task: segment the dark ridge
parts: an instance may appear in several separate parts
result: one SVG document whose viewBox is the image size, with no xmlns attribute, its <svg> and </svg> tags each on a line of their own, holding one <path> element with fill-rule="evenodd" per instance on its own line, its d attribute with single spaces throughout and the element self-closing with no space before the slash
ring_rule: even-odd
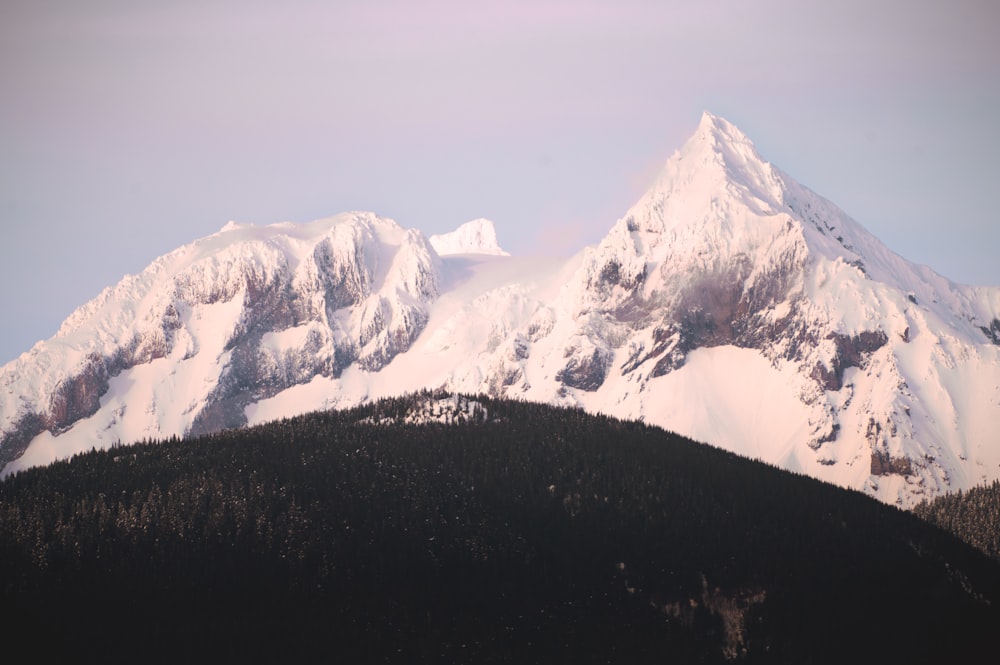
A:
<svg viewBox="0 0 1000 665">
<path fill-rule="evenodd" d="M 5 634 L 41 662 L 138 662 L 553 663 L 714 663 L 973 662 L 992 651 L 1000 618 L 1000 566 L 956 538 L 906 513 L 866 497 L 721 451 L 649 426 L 542 405 L 478 398 L 445 424 L 400 424 L 435 395 L 424 393 L 338 412 L 320 413 L 186 441 L 149 442 L 76 456 L 73 460 L 21 472 L 0 483 L 0 620 Z"/>
</svg>

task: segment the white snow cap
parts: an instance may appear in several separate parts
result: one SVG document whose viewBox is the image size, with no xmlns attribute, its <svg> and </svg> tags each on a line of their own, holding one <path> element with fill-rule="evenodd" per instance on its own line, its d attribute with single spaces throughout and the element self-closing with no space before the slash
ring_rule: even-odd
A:
<svg viewBox="0 0 1000 665">
<path fill-rule="evenodd" d="M 459 254 L 484 254 L 500 256 L 510 256 L 498 244 L 495 228 L 493 222 L 487 219 L 481 218 L 466 223 L 449 233 L 434 235 L 429 238 L 429 242 L 440 256 Z"/>
<path fill-rule="evenodd" d="M 711 138 L 720 144 L 751 144 L 750 140 L 741 130 L 724 118 L 715 115 L 706 110 L 702 115 L 695 136 Z"/>
<path fill-rule="evenodd" d="M 774 167 L 758 153 L 752 141 L 737 127 L 725 119 L 705 111 L 694 136 L 681 149 L 682 154 L 686 154 L 689 160 L 699 164 L 698 169 L 712 162 L 722 169 L 721 177 L 747 188 L 753 195 L 779 209 L 783 204 L 784 182 Z"/>
</svg>

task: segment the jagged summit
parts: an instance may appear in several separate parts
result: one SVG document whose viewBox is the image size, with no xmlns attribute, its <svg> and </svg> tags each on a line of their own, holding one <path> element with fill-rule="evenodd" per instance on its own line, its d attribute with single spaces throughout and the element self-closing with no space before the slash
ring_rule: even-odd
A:
<svg viewBox="0 0 1000 665">
<path fill-rule="evenodd" d="M 440 256 L 460 254 L 483 254 L 501 256 L 510 256 L 507 252 L 502 249 L 498 243 L 494 224 L 491 220 L 480 218 L 463 224 L 454 231 L 444 234 L 432 235 L 428 240 Z"/>
<path fill-rule="evenodd" d="M 628 230 L 656 234 L 679 232 L 686 227 L 718 227 L 724 229 L 734 207 L 745 208 L 752 212 L 765 215 L 785 209 L 786 188 L 782 174 L 759 155 L 749 138 L 731 123 L 706 111 L 703 115 L 697 129 L 690 139 L 668 159 L 651 187 L 618 223 L 628 226 Z M 698 215 L 687 214 L 696 206 L 702 210 Z"/>
<path fill-rule="evenodd" d="M 10 471 L 122 441 L 200 433 L 429 388 L 555 403 L 644 421 L 903 505 L 1000 476 L 1000 450 L 993 431 L 1000 418 L 1000 288 L 962 287 L 895 254 L 842 211 L 765 160 L 742 132 L 726 120 L 706 112 L 693 136 L 670 158 L 648 192 L 615 223 L 601 242 L 569 260 L 544 263 L 474 256 L 501 253 L 492 222 L 479 219 L 432 238 L 370 213 L 350 213 L 306 224 L 234 225 L 161 257 L 139 275 L 128 277 L 73 314 L 56 335 L 0 370 L 0 462 Z"/>
<path fill-rule="evenodd" d="M 785 184 L 779 172 L 767 161 L 760 156 L 751 140 L 733 124 L 724 119 L 705 112 L 695 136 L 685 147 L 693 152 L 701 148 L 709 148 L 714 162 L 725 169 L 725 175 L 732 185 L 745 188 L 749 194 L 765 207 L 778 210 L 784 204 Z M 695 142 L 703 145 L 697 147 L 690 145 Z"/>
<path fill-rule="evenodd" d="M 620 220 L 601 244 L 601 254 L 613 249 L 633 279 L 647 268 L 648 259 L 686 261 L 690 270 L 731 263 L 735 256 L 759 257 L 765 252 L 780 262 L 792 261 L 804 265 L 840 260 L 868 278 L 896 285 L 918 283 L 920 291 L 928 281 L 931 289 L 946 288 L 943 278 L 924 268 L 905 261 L 834 204 L 794 180 L 759 154 L 751 140 L 731 122 L 705 111 L 693 136 L 669 158 L 651 187 Z M 754 265 L 765 265 L 767 261 L 753 260 Z"/>
<path fill-rule="evenodd" d="M 756 151 L 751 140 L 737 127 L 729 121 L 706 110 L 702 115 L 697 128 L 694 134 L 688 143 L 695 141 L 712 144 L 719 148 L 727 148 L 738 149 L 742 146 L 746 150 L 756 155 Z"/>
</svg>

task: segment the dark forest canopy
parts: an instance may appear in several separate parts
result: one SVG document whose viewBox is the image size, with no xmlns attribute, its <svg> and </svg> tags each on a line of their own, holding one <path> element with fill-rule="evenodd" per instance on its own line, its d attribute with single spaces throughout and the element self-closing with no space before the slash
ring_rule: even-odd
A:
<svg viewBox="0 0 1000 665">
<path fill-rule="evenodd" d="M 990 484 L 972 488 L 965 492 L 959 492 L 938 497 L 931 501 L 923 501 L 914 508 L 914 512 L 919 516 L 936 525 L 949 531 L 994 559 L 1000 561 L 1000 480 Z"/>
<path fill-rule="evenodd" d="M 408 414 L 441 410 L 426 394 L 381 401 L 344 412 L 320 413 L 190 440 L 123 446 L 17 474 L 0 483 L 0 586 L 4 633 L 40 657 L 72 657 L 76 662 L 245 660 L 434 663 L 857 662 L 971 662 L 990 651 L 1000 616 L 1000 566 L 951 535 L 871 498 L 745 459 L 649 426 L 542 405 L 477 398 L 444 415 L 455 424 L 404 424 Z"/>
</svg>

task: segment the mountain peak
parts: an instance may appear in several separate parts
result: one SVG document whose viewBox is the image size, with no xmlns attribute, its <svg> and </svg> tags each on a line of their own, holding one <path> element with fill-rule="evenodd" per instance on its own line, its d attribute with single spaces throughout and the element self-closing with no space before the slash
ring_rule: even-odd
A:
<svg viewBox="0 0 1000 665">
<path fill-rule="evenodd" d="M 755 152 L 751 140 L 736 126 L 724 118 L 713 114 L 708 111 L 704 111 L 695 134 L 693 138 L 709 142 L 717 146 L 746 146 Z"/>
<path fill-rule="evenodd" d="M 656 234 L 698 224 L 728 221 L 730 206 L 744 207 L 766 216 L 785 208 L 786 184 L 780 172 L 758 154 L 751 140 L 738 128 L 726 119 L 704 111 L 694 133 L 666 162 L 657 179 L 646 193 L 628 212 L 621 222 L 628 231 L 640 230 Z"/>
<path fill-rule="evenodd" d="M 463 224 L 454 231 L 449 233 L 434 235 L 429 238 L 430 243 L 440 256 L 455 254 L 484 254 L 500 256 L 510 255 L 499 246 L 493 221 L 483 218 L 479 218 Z"/>
<path fill-rule="evenodd" d="M 694 134 L 681 150 L 682 155 L 698 154 L 703 158 L 698 160 L 701 164 L 713 163 L 722 168 L 726 180 L 744 187 L 757 198 L 775 207 L 782 207 L 784 186 L 782 180 L 770 162 L 761 157 L 751 140 L 738 128 L 728 120 L 705 111 Z"/>
</svg>

